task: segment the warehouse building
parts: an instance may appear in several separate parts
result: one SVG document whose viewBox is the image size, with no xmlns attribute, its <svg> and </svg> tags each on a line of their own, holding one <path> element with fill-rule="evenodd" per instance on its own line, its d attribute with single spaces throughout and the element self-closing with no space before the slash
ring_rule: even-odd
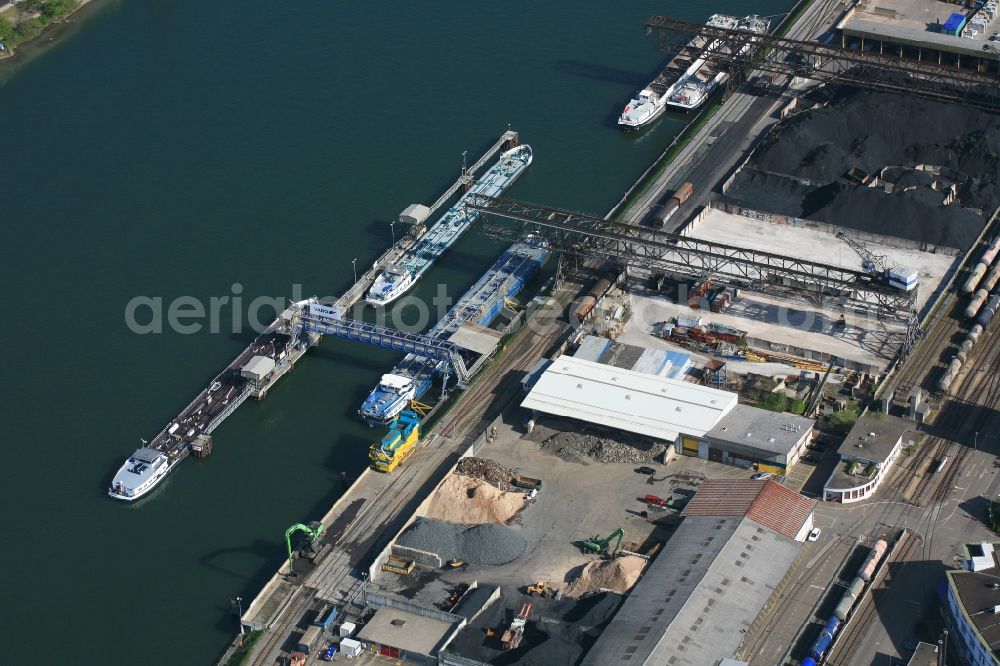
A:
<svg viewBox="0 0 1000 666">
<path fill-rule="evenodd" d="M 610 664 L 635 665 L 714 666 L 726 659 L 739 659 L 740 642 L 799 553 L 808 531 L 812 528 L 814 502 L 772 481 L 734 480 L 706 480 L 686 508 L 681 523 L 582 662 L 586 666 Z"/>
<path fill-rule="evenodd" d="M 667 377 L 612 366 L 576 357 L 563 356 L 550 363 L 534 382 L 522 406 L 537 412 L 644 436 L 672 444 L 670 455 L 676 453 L 784 475 L 799 458 L 813 435 L 813 421 L 793 414 L 772 412 L 739 403 L 735 393 Z"/>
<path fill-rule="evenodd" d="M 569 356 L 562 356 L 554 361 L 538 379 L 521 405 L 527 409 L 654 438 L 663 441 L 676 442 L 682 433 L 702 438 L 720 419 L 738 404 L 737 394 L 678 380 L 619 368 Z"/>
<path fill-rule="evenodd" d="M 902 452 L 904 445 L 912 444 L 914 423 L 903 419 L 882 414 L 867 412 L 859 418 L 848 434 L 838 450 L 840 461 L 831 474 L 824 486 L 823 499 L 827 501 L 850 503 L 866 499 L 874 494 L 891 469 L 892 465 Z"/>
<path fill-rule="evenodd" d="M 998 4 L 995 0 L 987 0 L 974 10 L 963 9 L 954 3 L 941 0 L 881 0 L 877 3 L 857 3 L 850 8 L 836 27 L 842 33 L 841 45 L 884 54 L 905 56 L 925 62 L 988 73 L 997 71 L 997 58 L 1000 51 Z"/>
<path fill-rule="evenodd" d="M 949 619 L 951 639 L 964 663 L 973 666 L 1000 666 L 1000 624 L 996 620 L 996 609 L 1000 607 L 1000 561 L 995 550 L 1000 547 L 1000 542 L 984 542 L 965 545 L 965 557 L 966 570 L 950 570 L 946 572 L 948 585 L 946 608 Z"/>
<path fill-rule="evenodd" d="M 814 430 L 814 420 L 792 414 L 774 412 L 745 405 L 737 405 L 710 430 L 701 442 L 682 436 L 682 453 L 711 460 L 780 475 L 784 475 L 805 451 L 812 438 Z"/>
</svg>

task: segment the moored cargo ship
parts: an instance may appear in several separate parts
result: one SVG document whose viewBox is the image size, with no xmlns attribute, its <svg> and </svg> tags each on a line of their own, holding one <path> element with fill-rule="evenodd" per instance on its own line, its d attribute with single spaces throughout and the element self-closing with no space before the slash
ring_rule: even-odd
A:
<svg viewBox="0 0 1000 666">
<path fill-rule="evenodd" d="M 524 144 L 504 152 L 496 164 L 474 183 L 470 189 L 435 223 L 399 261 L 387 267 L 376 279 L 365 300 L 372 305 L 386 306 L 407 292 L 416 282 L 479 217 L 479 212 L 464 207 L 465 199 L 474 195 L 497 197 L 504 193 L 530 165 L 533 159 L 533 153 L 530 145 Z"/>
<path fill-rule="evenodd" d="M 541 237 L 529 236 L 522 241 L 513 244 L 481 278 L 470 288 L 456 304 L 426 335 L 446 339 L 466 323 L 488 326 L 497 316 L 504 306 L 505 299 L 515 296 L 536 273 L 550 254 L 549 244 Z M 410 401 L 419 399 L 431 387 L 435 363 L 409 353 L 372 391 L 359 410 L 361 416 L 370 426 L 383 425 L 389 422 L 408 406 Z"/>
</svg>

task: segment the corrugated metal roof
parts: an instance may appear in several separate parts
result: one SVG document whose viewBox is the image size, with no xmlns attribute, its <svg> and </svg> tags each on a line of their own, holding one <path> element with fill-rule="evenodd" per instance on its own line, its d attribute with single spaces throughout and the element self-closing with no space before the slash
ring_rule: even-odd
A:
<svg viewBox="0 0 1000 666">
<path fill-rule="evenodd" d="M 586 335 L 573 357 L 594 362 L 600 362 L 601 357 L 611 344 L 611 340 L 602 337 L 591 335 Z"/>
<path fill-rule="evenodd" d="M 682 512 L 681 516 L 716 517 L 744 516 L 787 537 L 794 539 L 814 509 L 817 502 L 804 497 L 773 481 L 767 480 L 732 479 L 712 479 L 704 482 Z"/>
<path fill-rule="evenodd" d="M 695 517 L 685 519 L 666 543 L 582 662 L 583 666 L 613 664 L 625 666 L 709 666 L 735 654 L 747 628 L 752 624 L 799 551 L 801 544 L 769 530 L 744 517 L 712 518 Z"/>
<path fill-rule="evenodd" d="M 673 442 L 680 433 L 702 436 L 737 404 L 737 394 L 681 381 L 612 367 L 563 355 L 554 361 L 540 378 L 522 404 L 526 408 L 541 412 L 580 420 Z"/>
</svg>

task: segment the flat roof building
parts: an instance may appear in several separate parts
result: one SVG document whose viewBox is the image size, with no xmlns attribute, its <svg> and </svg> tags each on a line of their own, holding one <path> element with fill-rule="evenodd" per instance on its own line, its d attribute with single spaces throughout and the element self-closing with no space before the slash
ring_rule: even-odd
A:
<svg viewBox="0 0 1000 666">
<path fill-rule="evenodd" d="M 954 3 L 937 0 L 880 0 L 876 3 L 856 3 L 846 14 L 837 26 L 842 36 L 842 46 L 847 47 L 855 40 L 859 49 L 894 55 L 902 55 L 929 63 L 952 66 L 956 65 L 984 72 L 995 71 L 1000 42 L 990 38 L 1000 30 L 1000 21 L 995 17 L 996 7 L 991 12 L 987 7 L 977 11 L 964 11 Z"/>
<path fill-rule="evenodd" d="M 747 405 L 737 405 L 721 419 L 705 436 L 708 455 L 703 457 L 710 459 L 717 457 L 723 462 L 745 467 L 753 466 L 760 470 L 783 475 L 799 458 L 812 438 L 814 420 L 793 414 L 769 411 Z"/>
<path fill-rule="evenodd" d="M 915 432 L 915 423 L 899 418 L 879 413 L 867 412 L 859 417 L 837 451 L 841 459 L 824 486 L 823 500 L 850 503 L 870 497 L 877 489 L 902 451 L 905 442 L 909 443 Z"/>
<path fill-rule="evenodd" d="M 725 659 L 740 658 L 738 653 L 744 634 L 760 612 L 800 551 L 801 543 L 795 539 L 811 530 L 814 502 L 771 481 L 711 480 L 702 485 L 683 514 L 684 519 L 583 660 L 583 666 L 627 665 L 715 666 Z"/>
<path fill-rule="evenodd" d="M 965 545 L 966 570 L 950 570 L 946 572 L 948 585 L 946 605 L 952 631 L 951 643 L 955 646 L 963 663 L 979 666 L 1000 665 L 1000 624 L 997 620 L 997 611 L 1000 607 L 1000 563 L 995 552 L 1000 542 L 985 542 Z"/>
<path fill-rule="evenodd" d="M 464 622 L 451 622 L 432 616 L 433 611 L 423 609 L 419 613 L 396 607 L 380 606 L 371 619 L 365 623 L 357 635 L 358 640 L 376 647 L 376 652 L 385 656 L 404 659 L 411 663 L 436 663 L 435 655 L 459 629 Z"/>
</svg>

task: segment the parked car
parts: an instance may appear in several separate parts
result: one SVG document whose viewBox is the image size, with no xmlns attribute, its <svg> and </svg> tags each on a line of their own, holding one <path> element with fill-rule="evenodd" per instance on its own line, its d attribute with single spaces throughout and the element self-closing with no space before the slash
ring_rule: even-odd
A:
<svg viewBox="0 0 1000 666">
<path fill-rule="evenodd" d="M 656 470 L 654 468 L 647 466 L 642 466 L 635 469 L 635 473 L 646 475 L 651 475 L 655 474 Z"/>
<path fill-rule="evenodd" d="M 812 454 L 805 454 L 799 458 L 799 460 L 806 463 L 815 465 L 819 463 L 820 459 L 818 455 Z"/>
<path fill-rule="evenodd" d="M 825 444 L 815 442 L 807 445 L 807 449 L 811 451 L 825 451 L 827 447 Z"/>
<path fill-rule="evenodd" d="M 817 527 L 811 530 L 808 535 L 807 538 L 808 541 L 813 542 L 817 541 L 821 533 L 821 529 Z"/>
<path fill-rule="evenodd" d="M 767 480 L 772 478 L 773 474 L 765 472 L 759 472 L 752 475 L 751 479 L 756 480 Z"/>
</svg>

